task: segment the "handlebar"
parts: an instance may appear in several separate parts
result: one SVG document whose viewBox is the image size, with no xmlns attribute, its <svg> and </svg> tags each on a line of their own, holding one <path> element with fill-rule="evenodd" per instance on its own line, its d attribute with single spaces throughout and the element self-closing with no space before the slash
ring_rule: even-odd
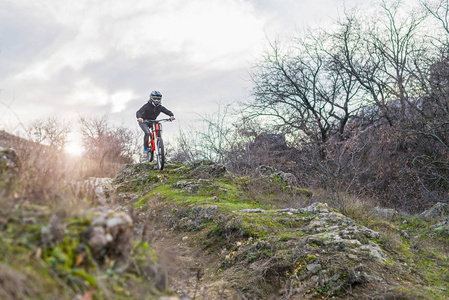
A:
<svg viewBox="0 0 449 300">
<path fill-rule="evenodd" d="M 144 118 L 143 122 L 146 123 L 154 123 L 152 124 L 166 122 L 170 121 L 171 123 L 171 120 L 169 119 L 152 120 L 145 120 Z"/>
</svg>

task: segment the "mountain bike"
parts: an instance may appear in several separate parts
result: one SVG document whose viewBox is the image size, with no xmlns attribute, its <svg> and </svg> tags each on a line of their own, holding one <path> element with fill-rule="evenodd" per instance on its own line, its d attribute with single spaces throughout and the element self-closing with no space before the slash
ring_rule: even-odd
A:
<svg viewBox="0 0 449 300">
<path fill-rule="evenodd" d="M 160 120 L 144 120 L 145 123 L 148 124 L 150 131 L 150 138 L 148 152 L 146 157 L 149 162 L 153 161 L 155 155 L 158 168 L 160 170 L 164 169 L 165 159 L 165 155 L 164 146 L 162 138 L 162 122 L 172 121 L 169 119 L 162 119 Z"/>
</svg>

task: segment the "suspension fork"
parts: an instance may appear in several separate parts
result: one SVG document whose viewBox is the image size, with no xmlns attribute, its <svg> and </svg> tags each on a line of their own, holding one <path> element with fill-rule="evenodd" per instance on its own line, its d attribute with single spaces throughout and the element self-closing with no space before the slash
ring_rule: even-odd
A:
<svg viewBox="0 0 449 300">
<path fill-rule="evenodd" d="M 151 145 L 152 151 L 157 151 L 156 148 L 156 143 L 157 137 L 161 136 L 160 135 L 161 129 L 161 127 L 159 123 L 154 123 L 152 128 L 151 135 Z"/>
</svg>

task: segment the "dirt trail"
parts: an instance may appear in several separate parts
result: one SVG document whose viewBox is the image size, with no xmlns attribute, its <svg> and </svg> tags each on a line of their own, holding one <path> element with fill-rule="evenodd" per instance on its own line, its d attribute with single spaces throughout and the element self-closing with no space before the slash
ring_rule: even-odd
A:
<svg viewBox="0 0 449 300">
<path fill-rule="evenodd" d="M 166 269 L 169 289 L 178 296 L 190 299 L 240 299 L 236 292 L 232 291 L 232 288 L 227 281 L 215 275 L 216 265 L 216 255 L 209 255 L 197 247 L 191 237 L 185 233 L 179 233 L 166 229 L 159 229 L 156 236 L 150 241 L 151 245 L 159 255 L 160 263 Z"/>
</svg>

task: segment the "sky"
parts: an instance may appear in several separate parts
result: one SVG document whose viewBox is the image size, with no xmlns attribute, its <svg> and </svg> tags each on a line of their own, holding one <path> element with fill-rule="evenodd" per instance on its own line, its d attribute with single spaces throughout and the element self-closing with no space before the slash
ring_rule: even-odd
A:
<svg viewBox="0 0 449 300">
<path fill-rule="evenodd" d="M 162 104 L 175 114 L 176 122 L 164 126 L 164 135 L 174 135 L 181 129 L 193 125 L 200 117 L 213 113 L 217 108 L 218 103 L 229 103 L 250 98 L 251 84 L 249 80 L 250 67 L 261 57 L 268 40 L 290 36 L 308 26 L 324 26 L 343 12 L 344 5 L 351 8 L 362 0 L 351 0 L 125 0 L 0 0 L 0 129 L 15 131 L 35 120 L 53 117 L 71 122 L 76 127 L 80 116 L 95 117 L 107 114 L 111 122 L 139 130 L 134 113 L 147 102 L 151 90 L 159 90 L 163 95 Z M 75 152 L 80 151 L 79 138 L 72 136 L 70 147 Z"/>
</svg>

